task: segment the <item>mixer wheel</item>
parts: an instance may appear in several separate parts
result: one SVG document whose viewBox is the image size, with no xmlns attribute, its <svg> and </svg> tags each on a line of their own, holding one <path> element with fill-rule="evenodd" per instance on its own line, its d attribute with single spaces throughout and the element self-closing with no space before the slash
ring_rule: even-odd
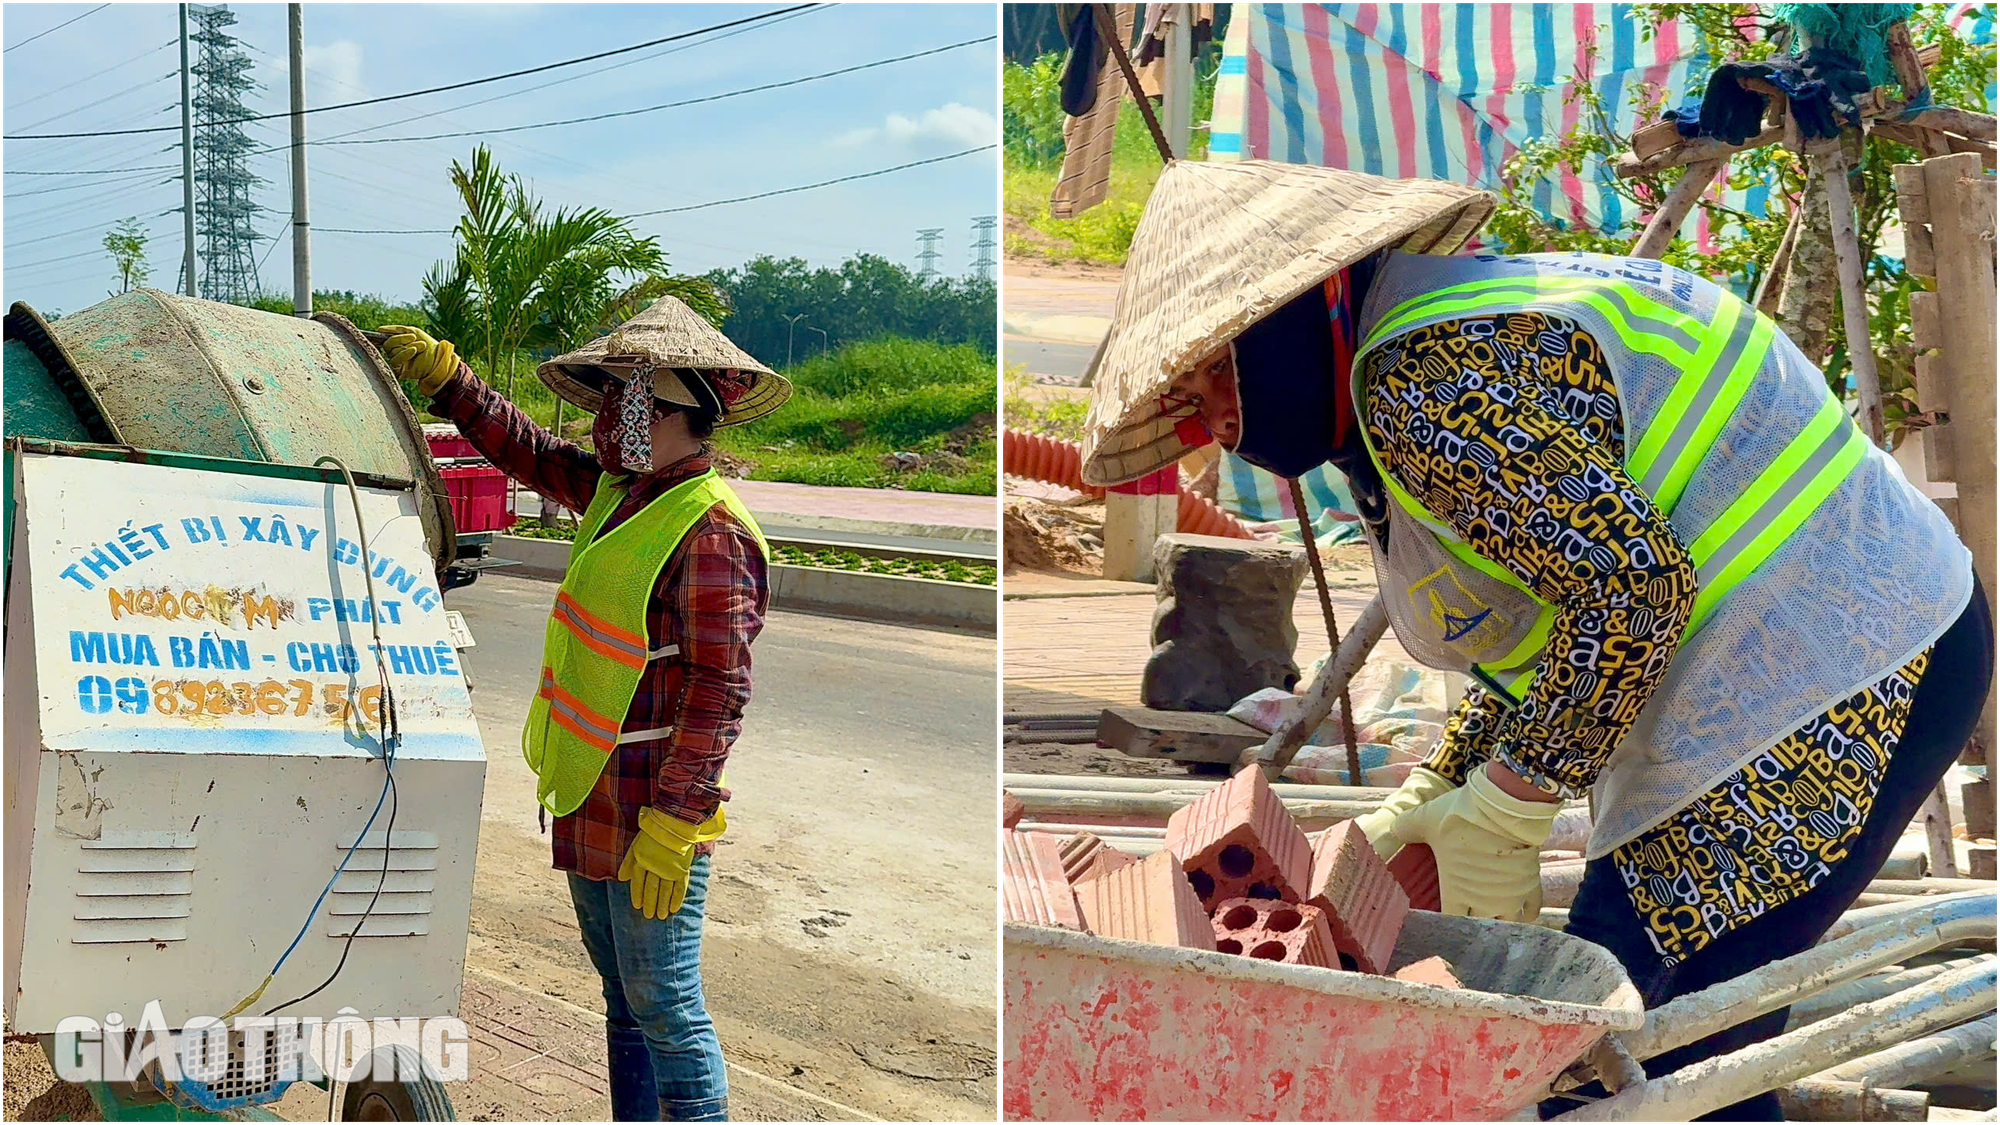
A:
<svg viewBox="0 0 2000 1125">
<path fill-rule="evenodd" d="M 417 1053 L 404 1046 L 385 1046 L 375 1050 L 369 1077 L 345 1084 L 341 1117 L 343 1121 L 386 1122 L 455 1120 L 454 1111 L 444 1085 L 423 1066 Z"/>
</svg>

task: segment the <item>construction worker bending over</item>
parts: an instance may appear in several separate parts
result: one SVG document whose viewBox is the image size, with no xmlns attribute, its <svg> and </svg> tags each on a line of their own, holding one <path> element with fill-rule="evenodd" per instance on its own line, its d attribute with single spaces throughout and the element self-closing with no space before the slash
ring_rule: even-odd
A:
<svg viewBox="0 0 2000 1125">
<path fill-rule="evenodd" d="M 416 380 L 435 413 L 454 422 L 476 449 L 520 483 L 583 515 L 548 625 L 539 688 L 530 705 L 522 742 L 545 814 L 554 813 L 553 866 L 566 873 L 585 947 L 604 982 L 612 1112 L 618 1121 L 727 1119 L 725 1063 L 700 985 L 700 942 L 711 853 L 724 828 L 722 769 L 751 692 L 750 649 L 768 606 L 768 548 L 754 519 L 713 469 L 705 440 L 716 426 L 742 423 L 776 410 L 790 394 L 789 383 L 744 353 L 680 301 L 665 297 L 610 335 L 540 366 L 536 374 L 562 398 L 596 414 L 590 453 L 542 429 L 457 359 L 452 345 L 414 328 L 387 325 L 384 351 L 399 377 Z"/>
<path fill-rule="evenodd" d="M 1426 762 L 1361 825 L 1382 855 L 1418 841 L 1435 849 L 1445 912 L 1532 922 L 1541 906 L 1539 851 L 1562 800 L 1589 794 L 1594 818 L 1585 871 L 1566 929 L 1612 951 L 1650 1008 L 1811 947 L 1863 890 L 1969 737 L 1991 681 L 1993 639 L 1988 604 L 1951 524 L 1847 416 L 1820 369 L 1768 320 L 1724 288 L 1658 261 L 1590 255 L 1455 256 L 1493 209 L 1490 196 L 1459 186 L 1257 161 L 1169 166 L 1138 228 L 1094 389 L 1083 478 L 1104 486 L 1153 472 L 1213 436 L 1251 463 L 1292 478 L 1331 461 L 1353 484 L 1389 619 L 1402 648 L 1423 663 L 1475 681 Z M 1782 1009 L 1644 1063 L 1653 1077 L 1778 1034 L 1788 1014 Z M 1715 1113 L 1720 1120 L 1780 1120 L 1775 1093 Z"/>
</svg>

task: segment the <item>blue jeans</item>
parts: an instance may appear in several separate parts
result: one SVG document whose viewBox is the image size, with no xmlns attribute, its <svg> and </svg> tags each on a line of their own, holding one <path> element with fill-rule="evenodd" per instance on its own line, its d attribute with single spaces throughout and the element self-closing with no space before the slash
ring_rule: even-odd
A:
<svg viewBox="0 0 2000 1125">
<path fill-rule="evenodd" d="M 628 883 L 569 877 L 570 889 L 586 950 L 604 982 L 612 1109 L 616 1121 L 727 1121 L 727 1080 L 719 1040 L 704 1002 L 700 972 L 700 948 L 710 857 L 695 858 L 683 908 L 666 920 L 649 920 L 632 908 Z"/>
</svg>

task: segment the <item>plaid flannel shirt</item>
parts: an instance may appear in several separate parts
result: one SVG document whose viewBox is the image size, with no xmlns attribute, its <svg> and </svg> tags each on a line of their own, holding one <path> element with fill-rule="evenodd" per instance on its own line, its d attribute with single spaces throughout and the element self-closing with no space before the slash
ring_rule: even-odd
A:
<svg viewBox="0 0 2000 1125">
<path fill-rule="evenodd" d="M 678 656 L 648 663 L 621 729 L 636 732 L 672 727 L 669 736 L 619 745 L 584 803 L 574 813 L 556 818 L 552 836 L 554 868 L 598 880 L 613 880 L 637 830 L 639 811 L 648 805 L 690 823 L 706 820 L 729 795 L 718 782 L 751 692 L 750 645 L 760 631 L 769 601 L 768 572 L 753 534 L 720 505 L 696 522 L 662 570 L 645 612 L 648 647 L 678 643 Z M 523 485 L 575 511 L 585 511 L 596 492 L 603 468 L 593 454 L 548 432 L 461 364 L 460 374 L 434 399 L 432 412 L 451 421 L 482 455 Z M 712 467 L 706 454 L 697 454 L 630 481 L 628 498 L 605 521 L 605 533 L 620 525 L 664 492 Z"/>
</svg>

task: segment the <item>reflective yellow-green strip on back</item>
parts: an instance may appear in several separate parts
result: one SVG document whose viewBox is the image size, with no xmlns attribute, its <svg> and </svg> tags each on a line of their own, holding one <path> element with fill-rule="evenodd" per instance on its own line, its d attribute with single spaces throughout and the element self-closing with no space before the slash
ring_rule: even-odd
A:
<svg viewBox="0 0 2000 1125">
<path fill-rule="evenodd" d="M 1690 363 L 1708 330 L 1696 318 L 1653 301 L 1629 285 L 1592 278 L 1509 277 L 1470 282 L 1411 299 L 1380 319 L 1356 355 L 1367 352 L 1381 339 L 1425 318 L 1456 315 L 1495 315 L 1519 310 L 1523 301 L 1583 304 L 1601 313 L 1627 347 L 1680 364 Z"/>
<path fill-rule="evenodd" d="M 1662 512 L 1673 513 L 1696 470 L 1743 399 L 1775 343 L 1775 325 L 1768 319 L 1760 316 L 1732 294 L 1725 297 L 1709 340 L 1721 342 L 1716 355 L 1697 358 L 1694 369 L 1679 381 L 1644 435 L 1638 449 L 1628 456 L 1628 471 Z"/>
<path fill-rule="evenodd" d="M 1852 471 L 1866 453 L 1868 439 L 1846 416 L 1838 400 L 1829 396 L 1819 411 L 1760 476 L 1688 548 L 1699 576 L 1699 591 L 1687 631 L 1690 635 L 1707 622 L 1724 597 L 1783 545 Z"/>
</svg>

